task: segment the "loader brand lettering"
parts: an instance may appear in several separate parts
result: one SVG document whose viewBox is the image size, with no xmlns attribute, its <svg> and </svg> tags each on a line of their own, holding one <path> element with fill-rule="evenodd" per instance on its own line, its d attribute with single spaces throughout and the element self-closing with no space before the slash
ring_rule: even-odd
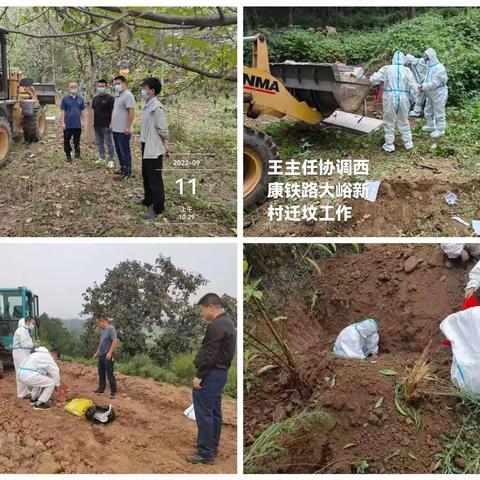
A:
<svg viewBox="0 0 480 480">
<path fill-rule="evenodd" d="M 246 73 L 244 75 L 244 89 L 251 90 L 274 95 L 279 92 L 279 87 L 277 81 L 271 81 L 267 78 L 263 78 L 255 75 L 250 75 Z"/>
</svg>

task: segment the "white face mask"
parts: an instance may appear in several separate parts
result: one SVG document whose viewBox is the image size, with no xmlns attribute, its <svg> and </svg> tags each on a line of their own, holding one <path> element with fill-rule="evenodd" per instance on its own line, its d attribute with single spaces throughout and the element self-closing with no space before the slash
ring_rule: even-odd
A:
<svg viewBox="0 0 480 480">
<path fill-rule="evenodd" d="M 33 324 L 29 324 L 28 327 L 29 330 L 32 331 L 35 329 L 35 325 Z"/>
<path fill-rule="evenodd" d="M 73 88 L 71 89 L 70 90 L 70 94 L 75 95 L 78 93 L 78 89 L 77 88 Z"/>
<path fill-rule="evenodd" d="M 119 84 L 115 84 L 114 88 L 117 93 L 121 93 L 124 89 L 123 85 Z"/>
</svg>

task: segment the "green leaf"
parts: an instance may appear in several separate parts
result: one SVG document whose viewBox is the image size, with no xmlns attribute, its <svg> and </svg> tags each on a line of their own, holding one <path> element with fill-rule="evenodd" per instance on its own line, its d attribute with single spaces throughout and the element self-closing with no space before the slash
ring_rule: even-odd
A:
<svg viewBox="0 0 480 480">
<path fill-rule="evenodd" d="M 249 264 L 248 266 L 248 262 L 245 258 L 243 261 L 243 273 L 246 273 L 248 270 Z"/>
<path fill-rule="evenodd" d="M 385 369 L 380 369 L 379 372 L 380 373 L 387 376 L 393 376 L 398 375 L 398 371 L 397 373 L 395 370 L 388 368 L 383 368 Z"/>
</svg>

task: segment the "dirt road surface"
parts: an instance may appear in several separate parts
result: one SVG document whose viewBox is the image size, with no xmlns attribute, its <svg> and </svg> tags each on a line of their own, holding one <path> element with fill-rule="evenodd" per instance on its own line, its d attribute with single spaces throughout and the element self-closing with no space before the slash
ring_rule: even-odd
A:
<svg viewBox="0 0 480 480">
<path fill-rule="evenodd" d="M 219 456 L 216 466 L 192 465 L 186 462 L 185 455 L 193 452 L 196 436 L 196 423 L 183 416 L 183 410 L 191 404 L 191 389 L 156 382 L 152 380 L 117 374 L 119 393 L 116 399 L 110 400 L 108 395 L 93 395 L 97 380 L 95 368 L 60 362 L 62 378 L 69 390 L 66 398 L 90 398 L 97 404 L 113 404 L 118 416 L 115 421 L 107 425 L 93 424 L 85 419 L 74 416 L 64 411 L 65 399 L 55 399 L 53 408 L 48 411 L 34 411 L 27 401 L 15 398 L 14 371 L 8 370 L 0 385 L 0 473 L 104 473 L 115 474 L 138 473 L 236 473 L 236 401 L 229 399 L 223 401 L 224 424 Z"/>
</svg>

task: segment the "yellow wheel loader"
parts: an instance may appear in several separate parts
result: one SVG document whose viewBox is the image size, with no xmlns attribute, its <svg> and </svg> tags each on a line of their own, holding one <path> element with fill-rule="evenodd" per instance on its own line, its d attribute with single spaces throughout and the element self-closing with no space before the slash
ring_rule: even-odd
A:
<svg viewBox="0 0 480 480">
<path fill-rule="evenodd" d="M 382 125 L 381 121 L 361 115 L 352 114 L 361 110 L 370 89 L 370 81 L 366 79 L 362 68 L 332 63 L 307 63 L 287 62 L 270 64 L 266 39 L 262 34 L 244 38 L 244 42 L 250 42 L 253 46 L 252 67 L 244 66 L 243 87 L 244 113 L 250 118 L 255 119 L 265 114 L 279 118 L 286 116 L 310 124 L 317 124 L 321 122 L 328 126 L 348 129 L 353 132 L 369 133 L 377 129 Z M 256 128 L 244 126 L 243 142 L 244 158 L 243 164 L 244 188 L 244 210 L 251 210 L 266 200 L 269 182 L 274 181 L 268 173 L 269 160 L 279 158 L 278 149 L 273 140 Z"/>
<path fill-rule="evenodd" d="M 34 83 L 31 79 L 24 78 L 17 72 L 9 72 L 7 57 L 7 37 L 8 31 L 0 28 L 0 168 L 6 165 L 12 144 L 12 138 L 22 133 L 26 142 L 36 142 L 42 139 L 46 130 L 46 119 L 43 107 L 46 104 L 55 104 L 56 94 L 54 85 Z"/>
</svg>

